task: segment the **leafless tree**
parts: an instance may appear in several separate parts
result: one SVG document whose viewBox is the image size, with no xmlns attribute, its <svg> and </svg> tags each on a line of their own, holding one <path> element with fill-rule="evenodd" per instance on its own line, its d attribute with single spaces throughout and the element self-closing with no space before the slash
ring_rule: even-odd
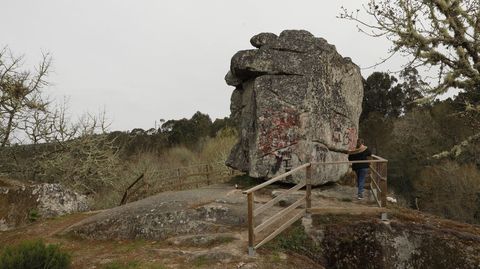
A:
<svg viewBox="0 0 480 269">
<path fill-rule="evenodd" d="M 25 119 L 33 115 L 39 117 L 41 113 L 46 111 L 46 107 L 48 103 L 43 97 L 42 90 L 48 83 L 46 80 L 51 64 L 51 59 L 50 54 L 44 53 L 38 66 L 32 71 L 23 69 L 23 57 L 14 56 L 8 48 L 3 48 L 0 52 L 0 147 L 3 148 L 9 144 L 12 138 L 12 134 L 25 123 Z"/>
</svg>

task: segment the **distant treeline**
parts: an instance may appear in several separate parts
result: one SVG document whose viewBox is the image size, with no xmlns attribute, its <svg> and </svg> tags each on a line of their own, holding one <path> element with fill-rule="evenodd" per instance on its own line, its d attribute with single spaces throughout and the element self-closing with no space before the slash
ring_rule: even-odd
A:
<svg viewBox="0 0 480 269">
<path fill-rule="evenodd" d="M 160 153 L 167 148 L 181 145 L 193 150 L 198 149 L 198 142 L 202 139 L 209 137 L 213 138 L 219 135 L 233 135 L 235 128 L 233 121 L 228 117 L 212 121 L 209 115 L 197 111 L 190 119 L 183 118 L 178 120 L 172 120 L 164 121 L 160 128 L 157 129 L 153 128 L 146 130 L 139 128 L 135 128 L 130 131 L 123 132 L 121 131 L 115 131 L 108 134 L 109 138 L 115 141 L 115 144 L 121 149 L 122 157 L 128 157 L 140 152 L 147 152 L 145 151 Z"/>
</svg>

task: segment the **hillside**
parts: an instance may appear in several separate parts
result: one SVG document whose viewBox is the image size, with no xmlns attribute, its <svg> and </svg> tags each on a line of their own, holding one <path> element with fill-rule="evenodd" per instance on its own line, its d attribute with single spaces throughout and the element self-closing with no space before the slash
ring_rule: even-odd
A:
<svg viewBox="0 0 480 269">
<path fill-rule="evenodd" d="M 480 249 L 480 227 L 451 221 L 390 205 L 389 221 L 383 223 L 376 214 L 342 214 L 314 215 L 311 220 L 305 218 L 295 224 L 276 239 L 260 249 L 255 257 L 247 256 L 246 200 L 241 191 L 232 183 L 211 186 L 194 190 L 162 193 L 146 199 L 108 210 L 81 213 L 40 221 L 15 230 L 0 233 L 0 245 L 5 246 L 27 239 L 41 238 L 50 243 L 58 243 L 73 255 L 73 268 L 322 268 L 358 268 L 359 264 L 369 264 L 374 268 L 460 268 L 477 268 L 480 258 L 477 254 Z M 313 190 L 313 206 L 348 208 L 352 213 L 373 205 L 371 201 L 352 202 L 354 189 L 348 186 L 333 185 Z M 271 198 L 272 192 L 281 191 L 285 186 L 277 185 L 256 196 L 256 203 L 260 204 Z M 270 216 L 282 208 L 278 206 L 264 217 Z M 280 204 L 288 206 L 288 200 Z"/>
</svg>

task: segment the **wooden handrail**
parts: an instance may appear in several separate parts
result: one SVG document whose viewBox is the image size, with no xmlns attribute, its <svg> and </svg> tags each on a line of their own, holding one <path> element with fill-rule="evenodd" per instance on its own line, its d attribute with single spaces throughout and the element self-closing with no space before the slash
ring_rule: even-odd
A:
<svg viewBox="0 0 480 269">
<path fill-rule="evenodd" d="M 386 180 L 386 178 L 381 175 L 374 167 L 370 167 L 370 170 L 374 172 L 381 180 Z"/>
<path fill-rule="evenodd" d="M 293 192 L 299 190 L 305 186 L 307 185 L 303 182 L 302 182 L 289 189 L 285 192 L 279 195 L 260 207 L 254 210 L 254 211 L 253 215 L 256 216 L 260 214 L 266 210 L 270 208 L 275 204 L 288 195 Z"/>
<path fill-rule="evenodd" d="M 310 163 L 307 163 L 300 166 L 299 166 L 292 170 L 281 175 L 275 177 L 263 183 L 256 186 L 245 191 L 243 191 L 243 194 L 247 194 L 251 193 L 278 181 L 281 179 L 286 177 L 300 170 L 309 166 L 310 166 Z"/>
<path fill-rule="evenodd" d="M 375 212 L 381 210 L 385 211 L 386 201 L 387 180 L 386 173 L 387 160 L 376 155 L 372 155 L 373 159 L 369 160 L 349 161 L 321 162 L 309 162 L 299 166 L 287 172 L 272 178 L 262 183 L 242 192 L 247 195 L 248 207 L 248 245 L 249 255 L 254 255 L 256 249 L 268 242 L 296 221 L 305 215 L 309 216 L 319 210 L 311 207 L 312 169 L 313 165 L 328 165 L 369 163 L 373 172 L 381 181 L 377 182 L 372 174 L 369 175 L 372 180 L 370 184 L 372 191 L 375 189 L 378 191 L 372 194 L 380 208 L 370 211 Z M 305 181 L 299 183 L 285 192 L 267 202 L 256 209 L 254 207 L 254 192 L 274 183 L 305 168 L 306 168 L 306 177 Z M 295 191 L 296 191 L 306 186 L 306 194 L 286 208 L 278 212 L 255 227 L 254 222 L 255 217 L 269 209 L 283 198 Z M 305 203 L 305 208 L 301 210 L 277 229 L 266 237 L 259 243 L 255 246 L 255 236 L 270 226 L 286 217 L 287 214 L 297 209 L 303 203 Z"/>
<path fill-rule="evenodd" d="M 351 161 L 343 161 L 325 162 L 311 162 L 312 165 L 321 165 L 344 164 L 351 164 L 370 163 L 382 163 L 387 162 L 389 161 L 376 155 L 372 155 L 373 158 L 376 158 L 373 160 L 369 160 Z"/>
<path fill-rule="evenodd" d="M 376 194 L 373 190 L 372 188 L 372 195 L 375 199 L 377 203 L 377 204 L 380 208 L 381 206 L 382 208 L 381 203 L 378 198 Z M 381 192 L 380 189 L 377 189 L 377 190 Z M 370 185 L 371 186 L 372 186 L 371 182 Z"/>
<path fill-rule="evenodd" d="M 374 158 L 377 158 L 375 159 L 380 160 L 384 162 L 388 162 L 388 160 L 376 155 L 372 154 L 371 156 Z"/>
<path fill-rule="evenodd" d="M 383 163 L 386 161 L 380 160 L 364 160 L 360 161 L 344 161 L 326 162 L 312 162 L 311 165 L 326 165 L 343 164 L 353 164 L 370 163 Z"/>
<path fill-rule="evenodd" d="M 303 209 L 291 219 L 285 223 L 280 227 L 264 239 L 253 248 L 256 249 L 257 249 L 263 245 L 268 242 L 283 231 L 291 225 L 296 221 L 303 217 L 305 215 L 306 211 L 307 210 Z"/>
<path fill-rule="evenodd" d="M 287 214 L 295 209 L 304 202 L 305 202 L 305 197 L 302 197 L 302 198 L 298 200 L 286 208 L 280 211 L 265 221 L 255 228 L 254 229 L 254 233 L 258 233 L 271 225 L 277 220 L 281 218 L 286 216 L 286 214 Z"/>
<path fill-rule="evenodd" d="M 370 177 L 371 180 L 375 185 L 377 189 L 380 193 L 382 192 L 379 185 L 377 184 L 376 180 L 372 177 Z"/>
</svg>

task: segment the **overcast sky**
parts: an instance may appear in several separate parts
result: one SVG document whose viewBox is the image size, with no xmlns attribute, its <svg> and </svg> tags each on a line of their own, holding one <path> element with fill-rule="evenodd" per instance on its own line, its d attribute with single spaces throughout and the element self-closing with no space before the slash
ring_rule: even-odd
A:
<svg viewBox="0 0 480 269">
<path fill-rule="evenodd" d="M 214 119 L 229 116 L 230 96 L 233 88 L 225 84 L 224 77 L 229 68 L 231 57 L 239 50 L 252 48 L 248 40 L 259 32 L 271 32 L 278 34 L 285 29 L 305 29 L 335 45 L 340 54 L 350 58 L 361 67 L 370 66 L 386 55 L 389 45 L 387 41 L 368 37 L 358 32 L 354 23 L 336 19 L 342 5 L 351 9 L 360 8 L 367 0 L 293 1 L 265 0 L 259 1 L 201 0 L 132 0 L 128 1 L 118 0 L 2 0 L 0 16 L 0 46 L 7 46 L 17 55 L 25 55 L 27 68 L 38 62 L 43 50 L 53 54 L 53 70 L 48 79 L 51 83 L 46 92 L 55 98 L 69 97 L 71 114 L 78 115 L 85 111 L 96 112 L 104 107 L 113 123 L 112 130 L 125 130 L 135 128 L 151 128 L 160 119 L 171 119 L 188 118 L 197 111 L 207 113 Z M 380 71 L 399 69 L 401 59 L 394 59 L 375 69 Z M 369 69 L 361 71 L 365 77 L 375 70 Z"/>
</svg>

